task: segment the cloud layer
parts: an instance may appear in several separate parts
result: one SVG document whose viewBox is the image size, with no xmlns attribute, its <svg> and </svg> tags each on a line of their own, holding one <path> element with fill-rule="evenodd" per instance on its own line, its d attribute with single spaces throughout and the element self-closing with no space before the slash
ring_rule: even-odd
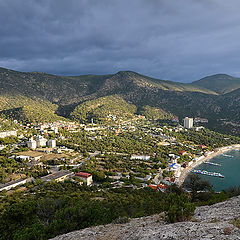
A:
<svg viewBox="0 0 240 240">
<path fill-rule="evenodd" d="M 75 75 L 91 73 L 96 74 L 114 73 L 120 70 L 131 70 L 159 78 L 186 82 L 195 80 L 207 75 L 218 73 L 227 73 L 236 76 L 240 76 L 239 62 L 240 46 L 240 0 L 182 0 L 88 0 L 26 0 L 22 1 L 16 0 L 0 0 L 0 66 L 23 71 L 42 71 L 56 74 Z"/>
</svg>

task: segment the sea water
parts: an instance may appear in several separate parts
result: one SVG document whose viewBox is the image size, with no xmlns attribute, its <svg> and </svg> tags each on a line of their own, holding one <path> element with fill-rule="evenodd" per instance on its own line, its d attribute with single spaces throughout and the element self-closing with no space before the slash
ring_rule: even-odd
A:
<svg viewBox="0 0 240 240">
<path fill-rule="evenodd" d="M 240 185 L 240 151 L 236 150 L 231 150 L 215 157 L 209 160 L 209 162 L 217 163 L 221 165 L 222 166 L 215 166 L 204 163 L 201 164 L 195 168 L 193 169 L 198 169 L 205 170 L 211 172 L 218 172 L 224 175 L 225 177 L 226 178 L 221 178 L 217 177 L 202 175 L 199 174 L 200 177 L 208 181 L 212 184 L 213 188 L 215 191 L 219 191 L 227 189 L 233 186 L 235 186 L 239 187 Z"/>
</svg>

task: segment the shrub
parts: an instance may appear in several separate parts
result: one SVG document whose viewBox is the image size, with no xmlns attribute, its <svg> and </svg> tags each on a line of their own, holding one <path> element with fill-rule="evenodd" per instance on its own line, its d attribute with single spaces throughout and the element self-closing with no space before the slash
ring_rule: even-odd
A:
<svg viewBox="0 0 240 240">
<path fill-rule="evenodd" d="M 166 217 L 166 221 L 172 223 L 176 222 L 181 221 L 189 220 L 193 214 L 195 209 L 195 205 L 192 203 L 190 201 L 189 197 L 185 194 L 178 195 L 175 193 L 170 193 L 165 199 L 165 204 Z"/>
</svg>

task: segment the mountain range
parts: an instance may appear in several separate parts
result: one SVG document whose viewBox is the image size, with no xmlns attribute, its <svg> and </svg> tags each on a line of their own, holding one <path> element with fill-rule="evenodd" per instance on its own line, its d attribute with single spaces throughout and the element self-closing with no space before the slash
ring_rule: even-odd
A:
<svg viewBox="0 0 240 240">
<path fill-rule="evenodd" d="M 93 118 L 101 121 L 112 115 L 120 116 L 126 118 L 136 113 L 145 115 L 155 119 L 161 119 L 175 117 L 182 118 L 186 116 L 193 117 L 201 117 L 209 119 L 209 127 L 218 131 L 236 134 L 240 134 L 240 78 L 236 78 L 225 74 L 218 74 L 206 77 L 191 83 L 182 83 L 151 78 L 131 71 L 121 71 L 115 74 L 103 75 L 59 76 L 38 72 L 20 72 L 3 68 L 0 68 L 0 114 L 16 119 L 27 121 L 52 121 L 52 120 L 68 118 L 85 122 Z"/>
</svg>

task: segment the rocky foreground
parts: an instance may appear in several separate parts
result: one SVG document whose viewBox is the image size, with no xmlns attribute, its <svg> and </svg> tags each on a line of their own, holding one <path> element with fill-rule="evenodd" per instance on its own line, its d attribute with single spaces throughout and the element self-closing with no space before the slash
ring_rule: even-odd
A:
<svg viewBox="0 0 240 240">
<path fill-rule="evenodd" d="M 130 240 L 147 239 L 145 240 L 162 239 L 175 240 L 179 239 L 184 240 L 195 239 L 208 240 L 206 239 L 228 240 L 235 240 L 240 239 L 240 196 L 231 199 L 227 201 L 210 206 L 206 206 L 197 208 L 191 221 L 172 224 L 167 224 L 163 221 L 163 217 L 160 215 L 155 215 L 136 219 L 132 219 L 129 223 L 123 224 L 111 224 L 88 228 L 63 235 L 55 237 L 54 240 L 77 240 L 81 239 L 88 240 L 116 240 L 114 239 Z"/>
</svg>

